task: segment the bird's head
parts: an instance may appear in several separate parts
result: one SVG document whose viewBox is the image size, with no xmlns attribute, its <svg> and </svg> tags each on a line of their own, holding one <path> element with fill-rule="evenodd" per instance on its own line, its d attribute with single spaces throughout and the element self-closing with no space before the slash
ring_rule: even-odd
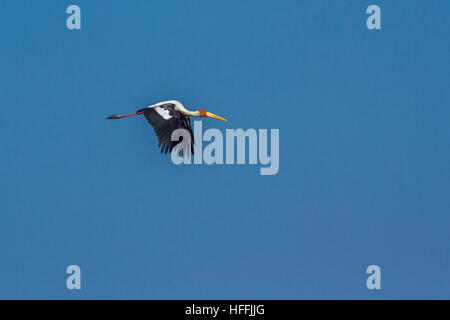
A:
<svg viewBox="0 0 450 320">
<path fill-rule="evenodd" d="M 199 116 L 202 117 L 208 117 L 217 119 L 222 120 L 226 122 L 228 122 L 229 121 L 224 118 L 219 116 L 205 110 L 202 109 L 198 111 Z"/>
</svg>

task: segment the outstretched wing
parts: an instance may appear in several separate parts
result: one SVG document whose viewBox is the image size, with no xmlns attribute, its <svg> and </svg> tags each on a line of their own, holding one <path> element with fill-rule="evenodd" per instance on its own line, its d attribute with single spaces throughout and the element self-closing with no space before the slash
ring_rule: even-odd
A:
<svg viewBox="0 0 450 320">
<path fill-rule="evenodd" d="M 172 152 L 173 148 L 182 141 L 182 136 L 179 141 L 171 141 L 172 132 L 177 129 L 182 128 L 189 131 L 191 138 L 191 144 L 190 148 L 193 155 L 194 151 L 193 145 L 194 143 L 194 138 L 189 116 L 183 114 L 175 109 L 175 104 L 172 103 L 156 104 L 140 110 L 137 112 L 143 112 L 147 120 L 153 127 L 158 138 L 160 148 L 162 153 Z M 178 150 L 182 155 L 182 149 Z"/>
</svg>

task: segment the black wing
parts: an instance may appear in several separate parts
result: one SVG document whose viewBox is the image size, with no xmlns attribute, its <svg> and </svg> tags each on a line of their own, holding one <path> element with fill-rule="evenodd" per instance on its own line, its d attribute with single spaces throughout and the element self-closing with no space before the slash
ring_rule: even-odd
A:
<svg viewBox="0 0 450 320">
<path fill-rule="evenodd" d="M 181 136 L 180 141 L 171 141 L 172 132 L 177 129 L 182 128 L 189 131 L 191 138 L 191 152 L 194 153 L 193 143 L 194 145 L 194 138 L 189 116 L 183 114 L 175 109 L 175 105 L 171 103 L 167 103 L 142 109 L 137 112 L 143 112 L 147 120 L 153 127 L 158 138 L 159 143 L 158 147 L 161 147 L 161 153 L 171 152 L 176 145 L 181 142 L 183 138 Z M 182 154 L 182 150 L 180 150 L 180 154 Z"/>
</svg>

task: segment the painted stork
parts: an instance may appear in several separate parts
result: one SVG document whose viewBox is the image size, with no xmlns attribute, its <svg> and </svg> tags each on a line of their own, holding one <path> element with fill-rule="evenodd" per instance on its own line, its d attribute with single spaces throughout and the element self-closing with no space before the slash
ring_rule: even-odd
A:
<svg viewBox="0 0 450 320">
<path fill-rule="evenodd" d="M 106 118 L 109 119 L 120 119 L 126 117 L 144 114 L 147 120 L 153 127 L 158 138 L 159 143 L 158 147 L 161 147 L 161 153 L 171 152 L 180 141 L 172 141 L 171 136 L 173 131 L 180 128 L 188 130 L 191 137 L 191 152 L 194 153 L 193 145 L 194 143 L 194 137 L 192 128 L 190 122 L 190 116 L 207 117 L 219 119 L 228 122 L 227 120 L 205 110 L 191 111 L 187 110 L 179 101 L 173 100 L 163 101 L 139 110 L 134 113 L 122 115 L 112 115 Z M 181 155 L 183 150 L 178 150 Z M 190 150 L 186 150 L 188 155 Z"/>
</svg>

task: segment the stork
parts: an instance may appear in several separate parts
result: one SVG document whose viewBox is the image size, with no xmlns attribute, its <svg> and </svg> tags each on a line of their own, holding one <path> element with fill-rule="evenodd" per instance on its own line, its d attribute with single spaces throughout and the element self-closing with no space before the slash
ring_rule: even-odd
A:
<svg viewBox="0 0 450 320">
<path fill-rule="evenodd" d="M 228 122 L 227 120 L 203 109 L 196 111 L 189 111 L 179 101 L 173 100 L 166 101 L 160 102 L 139 110 L 137 112 L 123 115 L 112 115 L 106 118 L 109 119 L 120 119 L 126 117 L 144 114 L 148 122 L 153 126 L 159 142 L 158 147 L 160 147 L 161 153 L 171 152 L 180 141 L 171 141 L 172 132 L 177 129 L 181 128 L 186 130 L 190 133 L 191 141 L 190 151 L 194 153 L 193 145 L 194 143 L 194 136 L 190 121 L 190 116 L 207 117 L 218 119 Z M 185 150 L 188 154 L 189 154 L 189 150 Z"/>
</svg>

